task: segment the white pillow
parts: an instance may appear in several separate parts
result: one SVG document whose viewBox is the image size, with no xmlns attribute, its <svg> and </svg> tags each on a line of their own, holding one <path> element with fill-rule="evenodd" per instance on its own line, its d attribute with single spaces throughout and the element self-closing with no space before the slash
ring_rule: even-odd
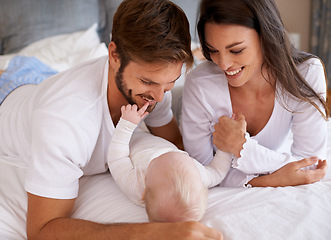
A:
<svg viewBox="0 0 331 240">
<path fill-rule="evenodd" d="M 59 35 L 39 40 L 29 45 L 16 54 L 12 54 L 0 56 L 0 69 L 5 70 L 10 60 L 16 55 L 33 56 L 37 58 L 54 69 L 59 71 L 63 71 L 79 63 L 108 54 L 108 50 L 104 43 L 101 43 L 97 32 L 97 24 L 93 24 L 90 28 L 85 31 L 80 31 L 73 33 Z"/>
</svg>

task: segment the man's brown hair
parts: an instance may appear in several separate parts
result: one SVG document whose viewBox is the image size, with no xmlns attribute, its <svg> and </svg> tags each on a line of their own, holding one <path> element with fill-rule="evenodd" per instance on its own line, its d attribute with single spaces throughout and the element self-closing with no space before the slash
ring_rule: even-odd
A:
<svg viewBox="0 0 331 240">
<path fill-rule="evenodd" d="M 140 60 L 148 63 L 157 62 L 176 62 L 183 61 L 189 69 L 193 63 L 193 58 L 191 50 L 191 38 L 189 30 L 189 23 L 185 14 L 182 9 L 170 1 L 166 0 L 124 0 L 120 5 L 114 16 L 112 32 L 112 40 L 116 45 L 116 51 L 119 55 L 123 69 L 131 60 Z"/>
</svg>

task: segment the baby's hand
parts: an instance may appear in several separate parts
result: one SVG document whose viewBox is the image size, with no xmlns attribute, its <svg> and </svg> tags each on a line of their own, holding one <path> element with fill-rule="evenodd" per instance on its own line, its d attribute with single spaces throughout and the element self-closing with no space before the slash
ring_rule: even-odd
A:
<svg viewBox="0 0 331 240">
<path fill-rule="evenodd" d="M 142 108 L 138 110 L 136 104 L 132 105 L 129 104 L 121 107 L 122 118 L 135 124 L 138 125 L 143 118 L 147 115 L 148 115 L 148 111 L 147 113 L 146 110 L 149 104 L 147 102 Z"/>
</svg>

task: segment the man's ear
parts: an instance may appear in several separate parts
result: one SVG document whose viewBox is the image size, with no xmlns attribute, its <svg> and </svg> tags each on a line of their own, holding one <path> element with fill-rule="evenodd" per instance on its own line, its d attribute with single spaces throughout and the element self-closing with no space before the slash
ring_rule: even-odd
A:
<svg viewBox="0 0 331 240">
<path fill-rule="evenodd" d="M 115 42 L 111 41 L 108 47 L 109 62 L 111 67 L 115 69 L 118 69 L 120 66 L 120 59 L 118 53 L 116 51 L 116 46 Z"/>
</svg>

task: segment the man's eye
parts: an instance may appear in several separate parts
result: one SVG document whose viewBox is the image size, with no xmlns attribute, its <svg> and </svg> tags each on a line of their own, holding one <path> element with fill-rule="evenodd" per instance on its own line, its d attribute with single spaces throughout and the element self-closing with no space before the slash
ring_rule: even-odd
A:
<svg viewBox="0 0 331 240">
<path fill-rule="evenodd" d="M 145 85 L 151 85 L 151 82 L 146 82 L 148 81 L 141 80 L 141 82 Z"/>
</svg>

